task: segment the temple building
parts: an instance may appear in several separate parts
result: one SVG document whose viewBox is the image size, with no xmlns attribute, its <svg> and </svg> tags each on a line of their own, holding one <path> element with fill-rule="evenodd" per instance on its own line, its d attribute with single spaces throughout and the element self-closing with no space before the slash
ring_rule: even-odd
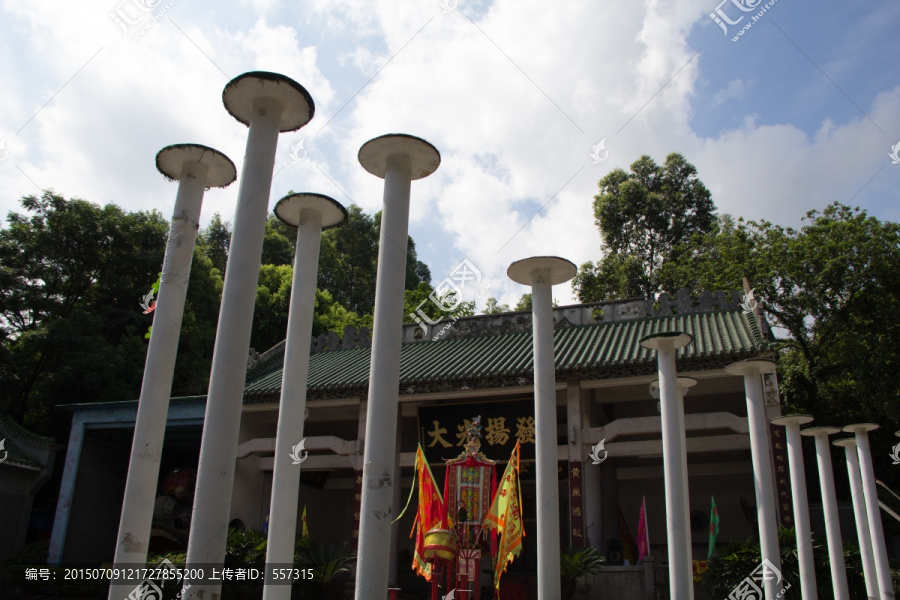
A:
<svg viewBox="0 0 900 600">
<path fill-rule="evenodd" d="M 643 567 L 631 566 L 641 500 L 645 498 L 653 569 L 665 569 L 667 545 L 660 412 L 652 384 L 657 376 L 656 353 L 638 344 L 648 334 L 680 330 L 694 339 L 676 354 L 677 374 L 698 380 L 684 399 L 693 558 L 706 560 L 711 500 L 714 496 L 720 519 L 720 543 L 755 536 L 757 517 L 743 377 L 726 374 L 725 367 L 740 360 L 773 357 L 773 336 L 759 308 L 749 311 L 741 293 L 705 293 L 695 300 L 683 289 L 672 297 L 664 293 L 654 301 L 637 299 L 554 307 L 560 547 L 591 544 L 607 555 L 606 586 L 650 586 L 667 581 L 665 576 L 647 577 Z M 443 461 L 460 455 L 470 420 L 479 415 L 484 430 L 481 449 L 501 473 L 517 440 L 522 443 L 522 488 L 526 535 L 522 555 L 513 563 L 507 576 L 527 584 L 535 578 L 535 523 L 534 398 L 531 312 L 515 312 L 459 318 L 453 322 L 405 324 L 401 357 L 398 463 L 402 469 L 401 486 L 395 486 L 394 515 L 399 514 L 410 492 L 416 444 L 421 444 L 440 487 L 444 481 Z M 342 337 L 330 333 L 312 340 L 304 437 L 307 456 L 302 464 L 298 517 L 306 508 L 310 535 L 321 543 L 354 543 L 358 533 L 367 390 L 370 366 L 370 332 L 348 329 Z M 138 401 L 67 405 L 74 417 L 50 548 L 51 563 L 112 561 Z M 261 530 L 267 527 L 284 350 L 283 343 L 261 354 L 251 353 L 245 392 L 230 517 L 234 526 Z M 198 461 L 205 397 L 171 399 L 150 551 L 184 548 L 190 521 L 191 475 Z M 779 522 L 792 525 L 783 428 L 772 426 L 768 434 L 773 451 Z M 394 527 L 391 581 L 412 585 L 410 530 L 414 511 L 410 509 Z M 763 375 L 767 419 L 781 414 L 775 373 Z"/>
</svg>

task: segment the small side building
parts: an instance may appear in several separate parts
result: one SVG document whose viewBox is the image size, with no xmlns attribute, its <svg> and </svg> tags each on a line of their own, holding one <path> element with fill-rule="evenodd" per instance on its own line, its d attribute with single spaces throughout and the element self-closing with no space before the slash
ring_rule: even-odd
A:
<svg viewBox="0 0 900 600">
<path fill-rule="evenodd" d="M 40 436 L 32 433 L 20 425 L 8 414 L 0 413 L 0 516 L 0 565 L 20 550 L 25 543 L 32 514 L 32 508 L 35 495 L 51 477 L 56 453 L 61 447 L 51 438 Z"/>
</svg>

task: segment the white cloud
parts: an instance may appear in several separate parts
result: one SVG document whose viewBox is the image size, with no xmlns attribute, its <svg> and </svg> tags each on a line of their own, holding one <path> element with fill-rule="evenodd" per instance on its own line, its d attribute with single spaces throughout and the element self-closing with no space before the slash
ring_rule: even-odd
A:
<svg viewBox="0 0 900 600">
<path fill-rule="evenodd" d="M 731 122 L 741 123 L 708 139 L 691 130 L 692 105 L 701 83 L 715 90 L 713 105 L 722 105 L 767 82 L 747 77 L 707 81 L 695 48 L 687 42 L 693 30 L 710 30 L 708 1 L 597 4 L 586 0 L 552 5 L 534 0 L 501 0 L 475 6 L 461 0 L 455 10 L 443 14 L 439 2 L 368 0 L 312 0 L 299 7 L 267 0 L 245 0 L 241 9 L 257 13 L 232 24 L 221 14 L 192 19 L 191 5 L 178 3 L 171 9 L 175 24 L 164 18 L 136 43 L 124 39 L 108 15 L 115 5 L 99 0 L 87 9 L 62 2 L 5 3 L 0 48 L 18 46 L 28 73 L 0 56 L 0 100 L 12 116 L 0 124 L 0 135 L 9 134 L 10 158 L 0 164 L 0 209 L 13 208 L 19 195 L 36 191 L 16 167 L 60 193 L 169 213 L 175 190 L 154 171 L 153 155 L 169 143 L 192 141 L 220 148 L 240 167 L 247 131 L 221 107 L 221 89 L 232 76 L 253 69 L 280 71 L 307 86 L 317 105 L 317 117 L 308 127 L 280 138 L 271 204 L 289 190 L 322 192 L 374 212 L 382 206 L 383 181 L 366 173 L 355 160 L 359 148 L 366 140 L 392 131 L 426 138 L 440 150 L 444 162 L 435 175 L 412 184 L 411 225 L 421 251 L 431 245 L 430 237 L 449 240 L 448 246 L 428 254 L 436 281 L 467 256 L 493 281 L 491 294 L 512 305 L 524 291 L 505 277 L 511 261 L 534 254 L 558 254 L 578 264 L 600 256 L 591 205 L 598 180 L 614 167 L 626 168 L 643 153 L 661 162 L 669 152 L 678 151 L 695 164 L 722 212 L 795 224 L 806 210 L 836 200 L 847 201 L 886 163 L 891 140 L 863 116 L 841 121 L 826 115 L 813 135 L 788 121 L 737 113 Z M 865 109 L 884 132 L 900 131 L 900 88 L 884 91 Z M 203 215 L 233 213 L 237 185 L 208 193 Z M 102 46 L 102 52 L 49 103 L 18 137 L 10 134 L 57 91 Z M 889 190 L 894 171 L 884 169 L 866 188 Z M 593 165 L 591 147 L 605 137 L 609 159 Z M 290 148 L 302 139 L 309 157 L 298 165 L 290 161 Z M 572 299 L 567 285 L 553 293 L 563 302 Z"/>
<path fill-rule="evenodd" d="M 731 100 L 741 100 L 749 89 L 754 85 L 754 81 L 747 82 L 741 79 L 733 79 L 723 88 L 718 91 L 714 94 L 712 106 L 715 107 Z"/>
</svg>

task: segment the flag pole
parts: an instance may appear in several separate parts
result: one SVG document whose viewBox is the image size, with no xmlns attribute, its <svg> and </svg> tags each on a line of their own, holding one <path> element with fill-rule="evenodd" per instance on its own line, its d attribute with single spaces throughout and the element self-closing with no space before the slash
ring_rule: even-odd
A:
<svg viewBox="0 0 900 600">
<path fill-rule="evenodd" d="M 642 496 L 642 504 L 644 513 L 645 533 L 645 541 L 647 552 L 647 556 L 651 556 L 649 533 L 649 520 L 646 507 L 645 500 L 645 496 Z"/>
</svg>

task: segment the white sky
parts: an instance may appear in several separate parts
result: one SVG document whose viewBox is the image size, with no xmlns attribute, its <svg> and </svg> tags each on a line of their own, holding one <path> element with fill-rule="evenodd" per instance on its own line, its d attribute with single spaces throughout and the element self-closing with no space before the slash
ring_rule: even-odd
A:
<svg viewBox="0 0 900 600">
<path fill-rule="evenodd" d="M 726 34 L 708 15 L 717 9 L 715 0 L 623 2 L 500 0 L 494 2 L 338 0 L 212 2 L 196 0 L 95 0 L 76 2 L 42 1 L 0 3 L 0 214 L 19 209 L 19 198 L 42 189 L 133 210 L 156 208 L 169 218 L 177 189 L 155 170 L 154 155 L 166 144 L 199 142 L 225 152 L 240 169 L 248 130 L 228 115 L 220 101 L 228 80 L 251 69 L 281 72 L 308 88 L 316 104 L 316 117 L 306 128 L 280 136 L 270 207 L 289 190 L 319 192 L 374 213 L 381 206 L 383 181 L 366 173 L 355 159 L 360 146 L 371 137 L 398 131 L 426 138 L 440 150 L 443 164 L 433 176 L 413 183 L 410 231 L 437 284 L 465 258 L 478 267 L 491 294 L 512 305 L 525 289 L 505 278 L 506 267 L 514 260 L 537 254 L 561 255 L 577 264 L 600 257 L 591 204 L 598 180 L 614 167 L 626 168 L 643 153 L 661 163 L 669 152 L 678 151 L 697 167 L 721 213 L 797 226 L 803 213 L 836 200 L 860 206 L 881 219 L 900 220 L 900 169 L 888 155 L 900 139 L 900 83 L 894 41 L 900 18 L 898 3 L 779 0 L 734 43 L 730 38 L 764 6 L 759 0 L 728 0 L 718 7 L 730 20 L 745 17 Z M 227 220 L 233 215 L 238 185 L 206 193 L 203 224 L 217 211 Z M 596 164 L 589 153 L 603 139 L 609 157 Z M 553 290 L 562 304 L 574 298 L 567 284 Z M 294 163 L 290 149 L 302 140 L 306 159 Z M 111 15 L 138 23 L 122 31 Z"/>
</svg>

